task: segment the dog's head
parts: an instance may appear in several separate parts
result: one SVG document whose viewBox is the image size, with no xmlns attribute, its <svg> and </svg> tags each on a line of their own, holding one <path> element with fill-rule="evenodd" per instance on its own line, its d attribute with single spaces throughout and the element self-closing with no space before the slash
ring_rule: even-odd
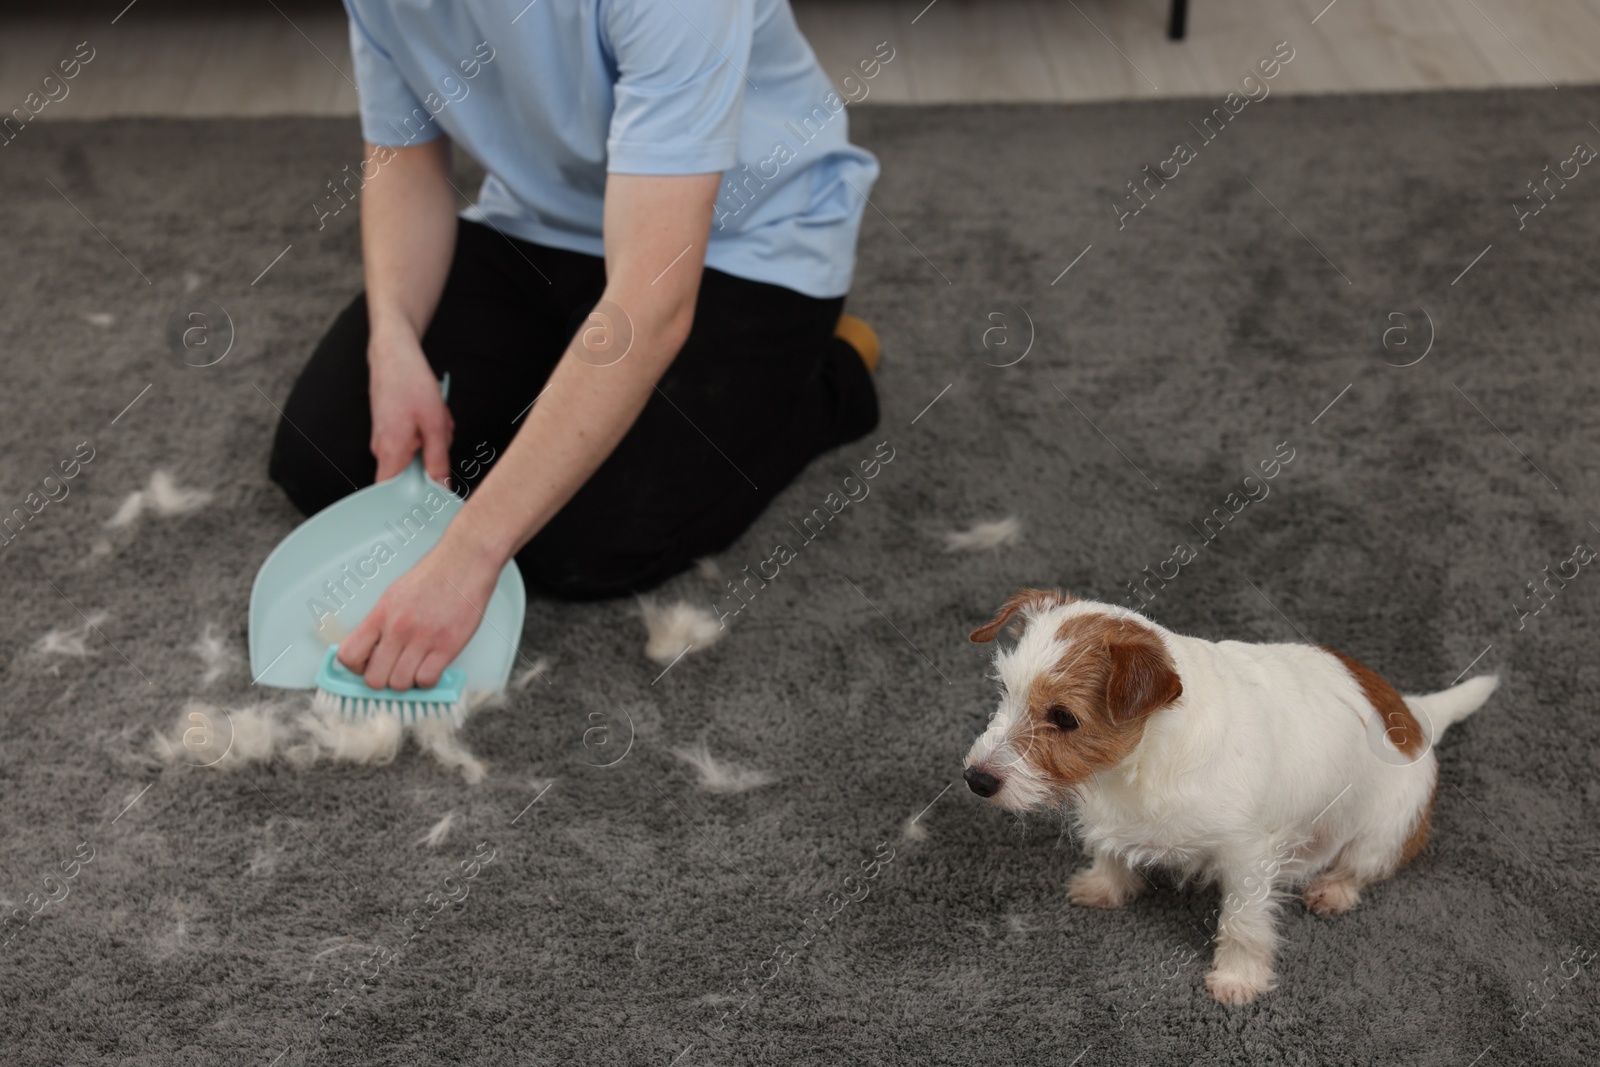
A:
<svg viewBox="0 0 1600 1067">
<path fill-rule="evenodd" d="M 1092 602 L 1076 600 L 1057 591 L 1025 589 L 1010 597 L 991 621 L 970 634 L 974 642 L 990 642 L 1016 616 L 1023 627 L 1016 644 L 995 654 L 996 675 L 1002 690 L 988 729 L 973 743 L 966 760 L 965 779 L 973 792 L 1011 810 L 1024 811 L 1064 803 L 1090 776 L 1121 764 L 1138 746 L 1150 714 L 1179 700 L 1183 685 L 1160 634 L 1145 622 Z"/>
</svg>

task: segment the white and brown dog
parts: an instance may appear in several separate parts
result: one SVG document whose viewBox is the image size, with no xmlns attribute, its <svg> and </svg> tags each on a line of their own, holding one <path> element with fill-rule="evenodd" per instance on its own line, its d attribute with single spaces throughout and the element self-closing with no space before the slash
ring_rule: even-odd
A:
<svg viewBox="0 0 1600 1067">
<path fill-rule="evenodd" d="M 1157 864 L 1201 881 L 1219 883 L 1223 897 L 1208 988 L 1220 1002 L 1242 1004 L 1274 985 L 1275 905 L 1283 890 L 1299 888 L 1308 907 L 1327 916 L 1355 906 L 1362 887 L 1390 876 L 1422 848 L 1438 776 L 1432 746 L 1450 725 L 1475 711 L 1497 687 L 1497 676 L 1481 676 L 1431 696 L 1402 697 L 1376 673 L 1340 653 L 1307 645 L 1214 642 L 1178 635 L 1127 609 L 1031 588 L 1011 596 L 993 620 L 971 634 L 972 641 L 989 642 L 1020 612 L 1018 643 L 994 656 L 1001 695 L 992 721 L 967 754 L 965 778 L 973 792 L 1010 811 L 1069 807 L 1093 864 L 1070 880 L 1067 896 L 1075 904 L 1109 908 L 1124 905 L 1146 885 L 1137 868 Z"/>
</svg>

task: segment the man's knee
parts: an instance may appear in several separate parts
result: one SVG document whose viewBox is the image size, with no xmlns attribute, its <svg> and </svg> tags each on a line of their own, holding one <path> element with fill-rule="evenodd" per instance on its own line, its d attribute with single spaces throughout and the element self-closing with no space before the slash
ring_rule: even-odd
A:
<svg viewBox="0 0 1600 1067">
<path fill-rule="evenodd" d="M 268 473 L 271 480 L 280 486 L 293 504 L 304 514 L 312 515 L 333 501 L 323 499 L 326 494 L 325 488 L 311 474 L 307 460 L 309 449 L 287 439 L 287 434 L 293 432 L 286 421 L 280 419 L 269 460 Z"/>
<path fill-rule="evenodd" d="M 268 473 L 303 513 L 312 514 L 374 480 L 377 465 L 367 446 L 370 429 L 365 355 L 367 339 L 365 295 L 358 295 L 339 315 L 318 344 L 283 405 L 269 461 Z"/>
<path fill-rule="evenodd" d="M 689 561 L 674 550 L 665 535 L 654 545 L 648 532 L 624 524 L 582 524 L 582 528 L 570 521 L 551 524 L 518 553 L 516 560 L 526 582 L 547 596 L 574 601 L 597 600 L 645 592 L 688 567 Z"/>
<path fill-rule="evenodd" d="M 336 466 L 325 451 L 320 450 L 286 417 L 280 419 L 269 459 L 268 473 L 271 480 L 280 486 L 293 504 L 305 515 L 312 515 L 354 491 L 359 485 L 371 484 L 375 470 L 360 468 L 348 471 Z"/>
</svg>

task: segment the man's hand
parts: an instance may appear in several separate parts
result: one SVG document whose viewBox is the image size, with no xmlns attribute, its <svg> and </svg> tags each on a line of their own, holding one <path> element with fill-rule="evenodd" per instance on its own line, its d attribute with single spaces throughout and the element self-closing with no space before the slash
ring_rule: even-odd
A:
<svg viewBox="0 0 1600 1067">
<path fill-rule="evenodd" d="M 371 449 L 377 460 L 376 481 L 383 481 L 401 472 L 420 448 L 428 475 L 442 485 L 449 486 L 449 450 L 454 428 L 453 418 L 443 400 L 439 385 L 415 337 L 400 328 L 384 334 L 374 333 L 369 346 L 369 391 L 372 419 Z"/>
<path fill-rule="evenodd" d="M 361 675 L 369 688 L 405 690 L 414 686 L 426 688 L 436 685 L 444 669 L 458 656 L 480 624 L 503 565 L 480 552 L 466 551 L 462 542 L 446 539 L 425 555 L 419 563 L 390 586 L 358 627 L 339 646 L 339 661 Z"/>
</svg>

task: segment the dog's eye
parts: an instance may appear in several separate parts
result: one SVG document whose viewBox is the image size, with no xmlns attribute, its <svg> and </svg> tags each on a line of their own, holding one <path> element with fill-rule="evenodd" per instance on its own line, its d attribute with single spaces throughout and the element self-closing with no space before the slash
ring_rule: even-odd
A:
<svg viewBox="0 0 1600 1067">
<path fill-rule="evenodd" d="M 1054 705 L 1048 711 L 1046 717 L 1051 724 L 1062 731 L 1069 731 L 1077 729 L 1079 725 L 1078 719 L 1062 705 Z"/>
</svg>

